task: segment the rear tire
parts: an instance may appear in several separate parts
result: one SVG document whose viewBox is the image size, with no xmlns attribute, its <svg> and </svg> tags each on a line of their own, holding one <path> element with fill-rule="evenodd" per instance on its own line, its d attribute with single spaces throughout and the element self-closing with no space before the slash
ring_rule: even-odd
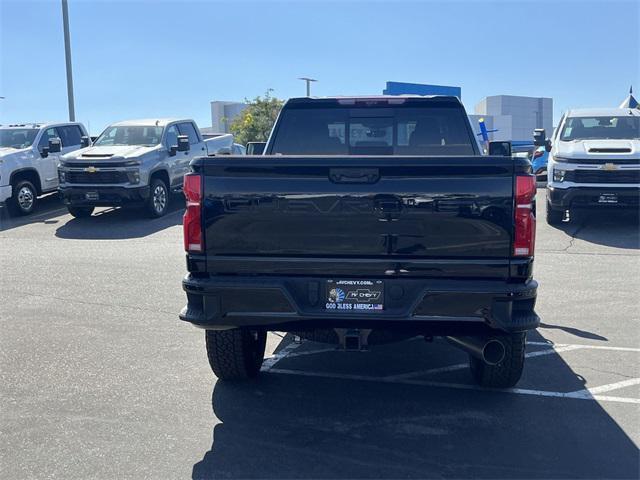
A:
<svg viewBox="0 0 640 480">
<path fill-rule="evenodd" d="M 148 215 L 152 218 L 158 218 L 163 216 L 167 213 L 169 205 L 170 195 L 167 184 L 161 178 L 157 177 L 152 179 L 150 186 L 150 191 L 146 206 Z"/>
<path fill-rule="evenodd" d="M 216 377 L 222 380 L 241 380 L 256 377 L 260 370 L 264 356 L 266 341 L 266 331 L 254 331 L 244 328 L 236 328 L 222 331 L 210 330 L 205 331 L 206 348 L 209 364 Z"/>
<path fill-rule="evenodd" d="M 550 225 L 558 225 L 562 223 L 565 214 L 564 210 L 554 209 L 551 205 L 549 201 L 547 201 L 546 216 L 547 223 Z"/>
<path fill-rule="evenodd" d="M 69 212 L 73 217 L 78 218 L 86 218 L 91 216 L 94 210 L 94 207 L 71 206 L 68 206 L 67 208 Z"/>
<path fill-rule="evenodd" d="M 13 195 L 7 202 L 8 209 L 10 214 L 16 216 L 23 216 L 31 214 L 35 210 L 37 201 L 37 191 L 33 183 L 27 180 L 20 180 L 12 187 Z"/>
<path fill-rule="evenodd" d="M 490 365 L 481 360 L 474 357 L 470 356 L 470 370 L 475 381 L 481 386 L 491 388 L 510 388 L 517 384 L 521 377 L 524 368 L 526 336 L 525 332 L 516 334 L 506 334 L 493 337 L 503 342 L 505 349 L 505 356 L 501 363 L 494 365 Z"/>
</svg>

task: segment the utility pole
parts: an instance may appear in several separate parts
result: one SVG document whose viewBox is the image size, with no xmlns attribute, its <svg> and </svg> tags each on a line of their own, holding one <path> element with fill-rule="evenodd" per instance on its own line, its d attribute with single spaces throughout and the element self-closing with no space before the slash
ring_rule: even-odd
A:
<svg viewBox="0 0 640 480">
<path fill-rule="evenodd" d="M 306 96 L 308 97 L 312 96 L 310 94 L 310 86 L 311 82 L 317 82 L 317 80 L 315 79 L 310 78 L 306 77 L 300 77 L 299 80 L 302 80 L 306 82 Z"/>
<path fill-rule="evenodd" d="M 63 20 L 64 36 L 65 52 L 66 68 L 67 88 L 68 102 L 69 120 L 73 122 L 75 119 L 75 114 L 73 88 L 72 67 L 71 61 L 70 38 L 69 28 L 68 7 L 67 0 L 62 0 L 62 8 Z"/>
</svg>

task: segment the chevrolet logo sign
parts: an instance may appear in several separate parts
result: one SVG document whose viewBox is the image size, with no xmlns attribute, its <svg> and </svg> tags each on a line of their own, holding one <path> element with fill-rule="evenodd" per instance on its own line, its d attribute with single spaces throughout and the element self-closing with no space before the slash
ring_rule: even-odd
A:
<svg viewBox="0 0 640 480">
<path fill-rule="evenodd" d="M 97 172 L 97 168 L 93 166 L 90 166 L 84 169 L 84 171 L 88 173 L 93 173 Z"/>
<path fill-rule="evenodd" d="M 618 167 L 616 164 L 610 163 L 605 163 L 602 167 L 603 170 L 610 171 L 614 171 L 618 169 Z"/>
</svg>

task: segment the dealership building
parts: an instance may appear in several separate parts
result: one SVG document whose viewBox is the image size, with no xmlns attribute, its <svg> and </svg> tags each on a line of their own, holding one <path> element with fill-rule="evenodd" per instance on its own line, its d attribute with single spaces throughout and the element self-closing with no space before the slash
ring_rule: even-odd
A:
<svg viewBox="0 0 640 480">
<path fill-rule="evenodd" d="M 553 99 L 545 97 L 535 97 L 504 95 L 484 97 L 475 107 L 474 114 L 468 115 L 476 134 L 480 133 L 479 120 L 484 119 L 487 130 L 497 130 L 489 133 L 489 140 L 512 141 L 526 142 L 531 141 L 534 129 L 539 128 L 545 128 L 549 137 L 553 130 Z M 462 99 L 461 87 L 397 82 L 387 82 L 382 94 L 389 95 L 415 94 L 420 95 L 451 95 Z"/>
<path fill-rule="evenodd" d="M 487 96 L 477 104 L 473 115 L 469 115 L 474 129 L 479 133 L 478 121 L 483 117 L 488 130 L 498 130 L 489 134 L 490 140 L 515 141 L 532 141 L 534 129 L 539 128 L 544 128 L 550 138 L 553 131 L 553 99 L 545 97 L 532 97 L 507 95 Z"/>
<path fill-rule="evenodd" d="M 211 115 L 211 128 L 207 129 L 214 133 L 229 133 L 229 126 L 233 121 L 247 106 L 247 104 L 241 102 L 225 101 L 210 101 Z"/>
<path fill-rule="evenodd" d="M 488 131 L 495 130 L 489 133 L 489 140 L 525 142 L 532 141 L 533 129 L 544 128 L 547 132 L 547 136 L 551 136 L 553 129 L 553 99 L 545 97 L 534 97 L 507 95 L 497 95 L 483 98 L 479 103 L 475 105 L 474 113 L 469 115 L 472 126 L 476 134 L 480 133 L 479 122 L 482 118 Z M 462 99 L 462 89 L 458 86 L 437 85 L 388 81 L 382 93 L 386 95 L 401 95 L 405 94 L 422 95 L 446 95 L 455 96 Z M 214 133 L 229 133 L 229 124 L 247 107 L 246 103 L 229 101 L 211 101 L 211 127 L 203 130 Z"/>
</svg>

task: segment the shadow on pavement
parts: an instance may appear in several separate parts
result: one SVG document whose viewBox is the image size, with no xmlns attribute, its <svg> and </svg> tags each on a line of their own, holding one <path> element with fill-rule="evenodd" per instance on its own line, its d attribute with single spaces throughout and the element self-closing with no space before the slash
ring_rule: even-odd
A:
<svg viewBox="0 0 640 480">
<path fill-rule="evenodd" d="M 73 218 L 58 228 L 55 234 L 57 238 L 68 239 L 103 240 L 137 238 L 144 237 L 173 226 L 181 224 L 184 210 L 184 198 L 180 195 L 173 195 L 171 201 L 168 212 L 165 216 L 155 219 L 148 218 L 145 211 L 141 208 L 112 208 L 98 211 L 88 218 Z"/>
<path fill-rule="evenodd" d="M 592 340 L 607 341 L 609 340 L 607 338 L 598 334 L 572 327 L 568 327 L 559 325 L 554 325 L 542 323 L 540 325 L 541 328 L 550 329 L 557 329 L 578 337 Z"/>
<path fill-rule="evenodd" d="M 554 398 L 359 380 L 273 373 L 263 374 L 255 382 L 239 383 L 217 382 L 212 395 L 213 414 L 221 421 L 213 428 L 213 446 L 193 468 L 193 478 L 606 478 L 636 478 L 638 474 L 639 450 L 616 422 L 596 401 Z M 414 340 L 399 344 L 376 347 L 370 353 L 336 352 L 281 360 L 277 368 L 379 377 L 394 373 L 403 362 L 409 371 L 466 361 L 466 355 L 442 342 L 427 343 Z M 586 381 L 574 372 L 556 353 L 528 362 L 520 387 L 525 388 L 551 384 L 562 392 L 583 389 Z M 472 384 L 468 369 L 450 373 L 449 382 Z M 546 341 L 536 332 L 529 335 L 529 341 Z"/>
<path fill-rule="evenodd" d="M 595 244 L 627 249 L 640 249 L 640 216 L 637 211 L 625 210 L 577 210 L 571 213 L 572 217 L 570 222 L 565 222 L 556 227 L 572 237 Z"/>
<path fill-rule="evenodd" d="M 0 207 L 0 231 L 5 231 L 25 225 L 38 223 L 47 224 L 54 224 L 61 221 L 56 218 L 67 214 L 67 210 L 56 192 L 39 198 L 37 204 L 36 209 L 31 215 L 11 217 L 6 207 Z"/>
</svg>

